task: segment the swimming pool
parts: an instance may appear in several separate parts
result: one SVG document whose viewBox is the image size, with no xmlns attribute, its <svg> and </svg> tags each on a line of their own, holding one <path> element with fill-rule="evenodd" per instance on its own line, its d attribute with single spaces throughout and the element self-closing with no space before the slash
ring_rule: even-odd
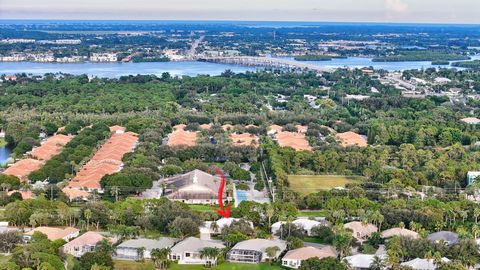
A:
<svg viewBox="0 0 480 270">
<path fill-rule="evenodd" d="M 248 201 L 249 196 L 248 193 L 248 192 L 241 190 L 236 190 L 236 203 L 239 203 L 243 201 Z"/>
</svg>

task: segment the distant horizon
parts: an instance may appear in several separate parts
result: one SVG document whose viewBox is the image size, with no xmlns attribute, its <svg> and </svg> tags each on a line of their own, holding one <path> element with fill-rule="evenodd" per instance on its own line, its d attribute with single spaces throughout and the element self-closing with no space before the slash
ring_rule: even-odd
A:
<svg viewBox="0 0 480 270">
<path fill-rule="evenodd" d="M 112 19 L 22 19 L 18 18 L 18 19 L 13 18 L 11 19 L 0 19 L 0 23 L 7 22 L 33 22 L 31 23 L 40 22 L 113 22 L 117 23 L 128 22 L 152 22 L 179 23 L 183 22 L 190 23 L 274 23 L 309 24 L 356 24 L 379 25 L 439 25 L 456 26 L 454 25 L 463 26 L 480 26 L 480 23 L 434 22 L 395 22 L 373 21 L 308 21 L 286 20 L 253 20 L 235 19 L 229 20 L 207 19 L 199 19 L 201 20 L 193 19 L 189 20 L 185 19 Z"/>
<path fill-rule="evenodd" d="M 354 0 L 244 0 L 138 0 L 134 1 L 122 0 L 20 0 L 12 1 L 0 0 L 0 17 L 4 19 L 33 20 L 163 20 L 226 21 L 313 22 L 356 22 L 401 23 L 456 24 L 480 24 L 480 17 L 477 12 L 480 8 L 480 1 L 470 0 Z"/>
</svg>

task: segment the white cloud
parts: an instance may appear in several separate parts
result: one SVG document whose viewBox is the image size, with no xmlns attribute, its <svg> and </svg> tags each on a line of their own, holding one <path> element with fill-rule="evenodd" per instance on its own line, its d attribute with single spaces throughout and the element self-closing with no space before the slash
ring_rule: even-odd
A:
<svg viewBox="0 0 480 270">
<path fill-rule="evenodd" d="M 404 2 L 401 0 L 385 0 L 385 4 L 387 11 L 395 13 L 403 13 L 407 12 L 409 8 L 408 4 Z"/>
</svg>

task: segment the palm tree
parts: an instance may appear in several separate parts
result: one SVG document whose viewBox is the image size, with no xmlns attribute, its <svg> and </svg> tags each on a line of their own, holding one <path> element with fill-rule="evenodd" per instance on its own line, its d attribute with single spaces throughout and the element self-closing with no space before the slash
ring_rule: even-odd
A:
<svg viewBox="0 0 480 270">
<path fill-rule="evenodd" d="M 265 211 L 266 215 L 268 219 L 268 227 L 270 230 L 271 226 L 271 220 L 274 214 L 275 214 L 275 210 L 274 208 L 271 204 L 267 204 Z"/>
<path fill-rule="evenodd" d="M 170 248 L 164 248 L 160 249 L 153 249 L 151 253 L 151 257 L 156 267 L 162 269 L 166 269 L 167 265 L 168 265 L 169 257 L 171 250 Z"/>
<path fill-rule="evenodd" d="M 472 230 L 472 234 L 473 234 L 475 239 L 477 239 L 477 237 L 480 233 L 480 227 L 476 224 L 475 223 L 472 227 L 471 232 Z"/>
<path fill-rule="evenodd" d="M 384 262 L 380 257 L 376 256 L 374 256 L 371 264 L 369 269 L 372 270 L 382 270 L 386 268 L 386 264 Z"/>
<path fill-rule="evenodd" d="M 475 219 L 475 223 L 478 223 L 478 219 L 480 216 L 480 208 L 476 207 L 475 209 L 474 207 L 473 214 L 473 215 Z"/>
<path fill-rule="evenodd" d="M 90 209 L 86 209 L 83 214 L 86 220 L 86 226 L 88 231 L 89 223 L 90 219 L 91 219 L 93 214 L 91 210 Z"/>
<path fill-rule="evenodd" d="M 267 247 L 265 250 L 266 253 L 269 258 L 270 262 L 273 262 L 275 259 L 277 255 L 277 252 L 281 250 L 280 249 L 278 246 L 270 246 L 272 247 Z"/>
<path fill-rule="evenodd" d="M 137 249 L 137 256 L 139 260 L 144 260 L 145 247 L 141 247 Z"/>
<path fill-rule="evenodd" d="M 293 217 L 292 216 L 288 216 L 287 218 L 288 230 L 288 237 L 290 237 L 291 231 L 291 226 L 293 219 Z"/>
<path fill-rule="evenodd" d="M 213 223 L 212 221 L 210 228 L 213 233 L 218 233 L 219 231 L 219 226 L 215 220 Z"/>
<path fill-rule="evenodd" d="M 201 249 L 199 253 L 201 259 L 206 259 L 206 265 L 209 269 L 210 268 L 214 265 L 215 265 L 218 257 L 221 253 L 221 250 L 217 248 L 213 247 L 206 247 L 202 249 Z"/>
</svg>

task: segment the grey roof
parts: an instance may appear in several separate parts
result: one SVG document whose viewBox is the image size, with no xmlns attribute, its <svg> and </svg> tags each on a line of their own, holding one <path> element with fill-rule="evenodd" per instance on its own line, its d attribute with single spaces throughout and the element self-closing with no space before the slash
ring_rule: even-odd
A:
<svg viewBox="0 0 480 270">
<path fill-rule="evenodd" d="M 453 243 L 451 244 L 458 242 L 458 235 L 455 233 L 448 231 L 442 231 L 434 233 L 433 233 L 428 236 L 427 239 L 431 241 L 440 241 L 442 240 L 449 243 Z"/>
<path fill-rule="evenodd" d="M 144 247 L 145 249 L 150 250 L 157 248 L 159 249 L 171 247 L 178 241 L 178 239 L 165 237 L 156 240 L 154 239 L 144 239 L 146 238 L 133 239 L 122 242 L 121 244 L 116 247 L 119 248 L 131 248 L 135 249 Z"/>
<path fill-rule="evenodd" d="M 251 240 L 246 240 L 238 243 L 231 249 L 246 250 L 250 250 L 262 252 L 265 252 L 265 249 L 269 247 L 275 246 L 279 247 L 280 251 L 279 250 L 280 253 L 286 249 L 286 245 L 285 241 L 279 240 L 257 239 L 249 239 Z"/>
<path fill-rule="evenodd" d="M 179 191 L 173 193 L 170 187 L 173 185 L 176 190 L 192 185 L 200 185 L 207 188 L 215 198 L 217 193 L 218 195 L 218 190 L 221 182 L 221 178 L 207 173 L 197 169 L 184 174 L 171 177 L 163 180 L 166 185 L 166 192 L 167 196 L 173 195 Z"/>
<path fill-rule="evenodd" d="M 171 253 L 195 252 L 199 252 L 199 251 L 206 247 L 218 248 L 221 249 L 225 248 L 225 247 L 222 243 L 218 241 L 206 240 L 202 240 L 198 238 L 193 237 L 189 237 L 184 240 L 178 243 L 171 249 Z"/>
</svg>

